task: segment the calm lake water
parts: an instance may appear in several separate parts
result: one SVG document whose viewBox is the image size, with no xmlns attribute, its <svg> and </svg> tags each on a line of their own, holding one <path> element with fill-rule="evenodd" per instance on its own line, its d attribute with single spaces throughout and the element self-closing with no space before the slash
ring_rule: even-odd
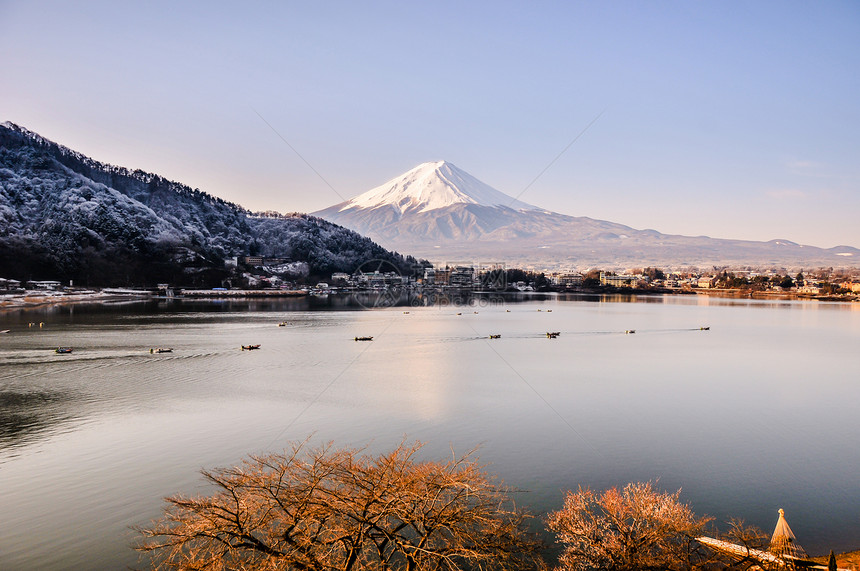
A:
<svg viewBox="0 0 860 571">
<path fill-rule="evenodd" d="M 802 546 L 814 554 L 860 548 L 860 304 L 738 300 L 700 296 L 568 298 L 551 296 L 518 302 L 360 309 L 339 298 L 255 302 L 143 303 L 49 308 L 1 313 L 0 364 L 0 569 L 120 569 L 138 564 L 130 526 L 146 524 L 161 513 L 163 495 L 205 492 L 199 469 L 233 465 L 248 454 L 284 449 L 288 442 L 307 438 L 383 451 L 405 438 L 426 441 L 425 456 L 442 459 L 480 444 L 480 457 L 508 484 L 528 491 L 517 499 L 539 514 L 561 506 L 564 491 L 582 485 L 601 489 L 631 481 L 659 479 L 659 488 L 678 490 L 697 513 L 715 516 L 720 523 L 735 515 L 770 532 L 782 507 Z M 72 355 L 57 355 L 52 350 L 61 344 L 75 347 Z M 171 346 L 174 353 L 150 354 L 150 347 Z M 240 345 L 260 343 L 261 351 L 240 351 Z M 354 342 L 354 336 L 374 336 L 373 342 Z M 560 331 L 558 339 L 547 339 L 546 331 Z"/>
</svg>

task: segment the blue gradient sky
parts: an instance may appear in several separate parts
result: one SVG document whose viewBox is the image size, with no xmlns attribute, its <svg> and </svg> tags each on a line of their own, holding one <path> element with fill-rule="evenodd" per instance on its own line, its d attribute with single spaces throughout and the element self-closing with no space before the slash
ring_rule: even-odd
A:
<svg viewBox="0 0 860 571">
<path fill-rule="evenodd" d="M 860 2 L 370 2 L 175 3 L 0 1 L 0 121 L 10 120 L 102 161 L 158 173 L 251 208 L 312 212 L 363 192 L 425 161 L 446 159 L 503 192 L 517 196 L 594 118 L 601 116 L 520 198 L 543 208 L 672 233 L 761 240 L 783 238 L 817 246 L 860 245 Z M 267 121 L 335 188 L 334 192 L 266 125 Z"/>
</svg>

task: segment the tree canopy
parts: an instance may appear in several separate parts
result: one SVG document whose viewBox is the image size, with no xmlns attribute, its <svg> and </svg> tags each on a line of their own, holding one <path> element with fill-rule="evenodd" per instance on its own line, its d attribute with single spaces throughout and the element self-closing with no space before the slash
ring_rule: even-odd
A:
<svg viewBox="0 0 860 571">
<path fill-rule="evenodd" d="M 664 493 L 656 490 L 651 482 L 627 484 L 623 489 L 611 488 L 600 494 L 589 489 L 580 488 L 577 492 L 567 492 L 562 510 L 551 513 L 548 518 L 548 528 L 557 533 L 559 541 L 564 547 L 557 570 L 562 571 L 573 571 L 597 569 L 624 571 L 655 569 L 665 570 L 690 569 L 692 556 L 700 548 L 695 541 L 710 518 L 698 518 L 688 506 L 679 501 L 680 490 L 674 493 Z"/>
<path fill-rule="evenodd" d="M 402 444 L 390 453 L 375 456 L 356 449 L 336 449 L 330 444 L 315 449 L 302 442 L 284 453 L 249 458 L 237 467 L 203 472 L 217 492 L 207 497 L 170 497 L 163 518 L 141 531 L 144 539 L 136 548 L 150 555 L 156 569 L 253 569 L 348 570 L 383 569 L 395 570 L 532 569 L 539 563 L 539 542 L 526 529 L 527 515 L 513 506 L 508 490 L 493 481 L 470 453 L 444 463 L 418 460 L 421 444 Z"/>
</svg>

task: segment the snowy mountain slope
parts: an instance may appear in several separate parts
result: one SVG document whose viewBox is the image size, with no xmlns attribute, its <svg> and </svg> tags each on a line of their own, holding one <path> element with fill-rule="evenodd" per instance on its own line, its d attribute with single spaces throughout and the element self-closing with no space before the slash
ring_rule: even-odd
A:
<svg viewBox="0 0 860 571">
<path fill-rule="evenodd" d="M 618 223 L 556 213 L 519 201 L 496 190 L 451 164 L 442 161 L 423 164 L 355 198 L 314 213 L 318 216 L 358 231 L 391 248 L 436 260 L 490 260 L 547 267 L 603 265 L 607 267 L 635 265 L 693 266 L 729 265 L 854 267 L 860 264 L 860 250 L 844 246 L 828 249 L 799 245 L 786 240 L 763 242 L 668 235 L 652 230 L 638 230 Z"/>
<path fill-rule="evenodd" d="M 324 275 L 334 271 L 351 271 L 368 259 L 384 259 L 407 268 L 413 261 L 386 250 L 359 234 L 321 219 L 301 214 L 264 218 L 256 216 L 237 205 L 150 173 L 104 164 L 55 143 L 12 123 L 0 124 L 0 277 L 20 279 L 72 279 L 83 285 L 155 284 L 159 281 L 185 285 L 221 284 L 217 274 L 223 271 L 225 257 L 255 254 L 307 261 L 313 273 Z"/>
<path fill-rule="evenodd" d="M 401 214 L 426 212 L 458 204 L 472 204 L 491 207 L 504 207 L 516 210 L 540 210 L 536 207 L 517 200 L 491 187 L 449 162 L 442 161 L 424 163 L 389 181 L 384 184 L 332 208 L 337 208 L 339 212 L 347 212 L 391 206 Z"/>
</svg>

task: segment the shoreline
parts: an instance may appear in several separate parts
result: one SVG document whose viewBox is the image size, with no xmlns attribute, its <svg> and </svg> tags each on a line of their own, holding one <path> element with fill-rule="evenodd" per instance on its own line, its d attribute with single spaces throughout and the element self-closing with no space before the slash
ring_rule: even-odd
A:
<svg viewBox="0 0 860 571">
<path fill-rule="evenodd" d="M 129 290 L 119 293 L 108 288 L 102 291 L 90 290 L 75 292 L 61 292 L 27 291 L 23 293 L 0 295 L 0 312 L 7 310 L 31 309 L 44 306 L 92 303 L 109 303 L 127 301 L 165 300 L 169 299 L 184 300 L 250 299 L 300 297 L 312 295 L 312 293 L 304 290 L 184 290 L 180 296 L 167 298 L 143 291 L 139 293 Z M 614 288 L 605 290 L 588 289 L 559 291 L 533 292 L 527 293 L 566 295 L 566 294 L 647 296 L 662 295 L 681 296 L 702 295 L 733 299 L 802 301 L 854 303 L 860 301 L 860 296 L 820 296 L 787 292 L 766 292 L 735 289 L 649 290 L 645 289 Z M 492 292 L 463 290 L 438 290 L 442 293 L 455 293 L 480 295 Z M 381 292 L 348 291 L 346 292 L 333 292 L 328 295 L 350 295 Z"/>
<path fill-rule="evenodd" d="M 139 300 L 150 299 L 153 295 L 141 293 L 141 295 L 109 293 L 98 291 L 91 291 L 71 293 L 66 293 L 31 291 L 20 294 L 0 295 L 0 311 L 10 309 L 24 309 L 52 305 L 84 303 L 104 303 L 118 301 Z"/>
<path fill-rule="evenodd" d="M 308 292 L 300 290 L 182 290 L 182 295 L 176 299 L 218 299 L 229 298 L 233 299 L 254 298 L 283 297 L 297 297 L 309 295 Z"/>
<path fill-rule="evenodd" d="M 27 291 L 23 293 L 0 295 L 0 310 L 33 308 L 50 305 L 58 305 L 84 303 L 106 303 L 122 301 L 138 301 L 174 299 L 178 300 L 187 299 L 199 300 L 204 299 L 245 299 L 279 297 L 297 297 L 309 295 L 306 291 L 294 290 L 185 290 L 181 296 L 167 298 L 147 292 L 134 293 L 130 290 L 120 293 L 108 290 L 97 291 L 91 290 L 79 292 L 57 292 Z"/>
</svg>

